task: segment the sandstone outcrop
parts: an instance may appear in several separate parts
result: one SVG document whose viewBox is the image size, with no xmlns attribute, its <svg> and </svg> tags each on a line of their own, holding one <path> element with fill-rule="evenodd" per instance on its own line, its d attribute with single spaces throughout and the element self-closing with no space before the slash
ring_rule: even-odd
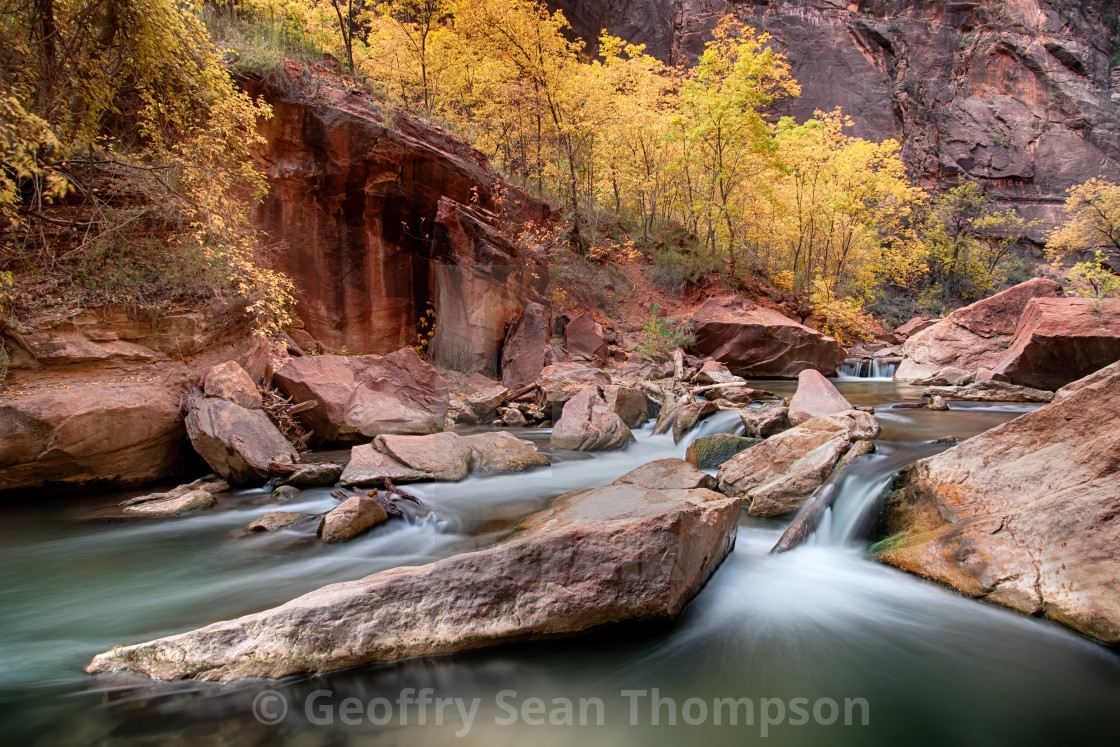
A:
<svg viewBox="0 0 1120 747">
<path fill-rule="evenodd" d="M 840 355 L 840 347 L 836 340 L 789 319 L 778 312 L 737 297 L 724 297 L 707 300 L 692 317 L 692 329 L 695 339 L 692 350 L 698 354 L 710 356 L 724 364 L 734 373 L 744 376 L 771 376 L 792 377 L 807 369 L 815 369 L 827 375 L 835 373 Z"/>
<path fill-rule="evenodd" d="M 459 554 L 428 565 L 387 570 L 362 579 L 323 587 L 277 608 L 146 643 L 119 647 L 93 658 L 88 673 L 130 669 L 160 679 L 196 678 L 223 681 L 247 677 L 279 677 L 302 672 L 322 672 L 374 662 L 476 649 L 503 643 L 569 635 L 625 621 L 674 619 L 705 583 L 733 546 L 741 502 L 708 490 L 651 490 L 631 484 L 566 493 L 548 510 L 528 520 L 521 534 L 490 549 Z"/>
<path fill-rule="evenodd" d="M 274 374 L 273 380 L 278 389 L 295 402 L 316 401 L 315 407 L 298 414 L 304 425 L 312 433 L 312 442 L 318 444 L 354 441 L 382 434 L 427 434 L 442 430 L 449 405 L 449 388 L 434 367 L 419 358 L 416 352 L 407 347 L 384 356 L 366 355 L 349 357 L 336 355 L 294 357 Z"/>
<path fill-rule="evenodd" d="M 815 418 L 787 431 L 771 437 L 759 444 L 733 457 L 718 469 L 719 489 L 726 494 L 742 497 L 751 503 L 747 513 L 757 516 L 780 516 L 799 508 L 824 481 L 856 441 L 875 439 L 880 430 L 874 416 L 858 410 L 849 410 L 837 414 Z"/>
<path fill-rule="evenodd" d="M 899 488 L 887 499 L 883 521 L 888 539 L 876 546 L 876 556 L 883 561 L 962 591 L 1031 614 L 1042 614 L 1109 643 L 1120 643 L 1120 591 L 1116 579 L 1116 554 L 1120 545 L 1120 422 L 1120 362 L 1063 389 L 1053 403 L 983 433 L 904 470 Z"/>
</svg>

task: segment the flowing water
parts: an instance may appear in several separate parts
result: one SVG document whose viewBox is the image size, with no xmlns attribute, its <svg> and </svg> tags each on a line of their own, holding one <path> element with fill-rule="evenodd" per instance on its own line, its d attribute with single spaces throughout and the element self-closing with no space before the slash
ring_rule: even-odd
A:
<svg viewBox="0 0 1120 747">
<path fill-rule="evenodd" d="M 959 406 L 948 412 L 888 408 L 890 403 L 918 394 L 898 384 L 842 380 L 838 387 L 855 403 L 876 405 L 883 430 L 876 453 L 860 458 L 827 485 L 837 498 L 809 543 L 782 555 L 767 554 L 789 521 L 741 518 L 736 548 L 676 624 L 654 627 L 627 627 L 596 635 L 272 681 L 158 683 L 130 674 L 88 677 L 80 670 L 94 654 L 120 643 L 142 641 L 276 605 L 318 586 L 491 545 L 564 490 L 601 485 L 652 459 L 682 455 L 688 441 L 707 433 L 737 431 L 736 413 L 716 413 L 678 445 L 645 429 L 624 453 L 553 454 L 554 466 L 538 472 L 411 487 L 432 512 L 384 525 L 349 543 L 326 547 L 313 540 L 314 521 L 272 534 L 235 538 L 228 533 L 271 509 L 319 513 L 335 505 L 327 490 L 310 490 L 284 505 L 258 489 L 226 497 L 216 511 L 160 523 L 90 522 L 90 512 L 132 494 L 0 508 L 0 728 L 10 744 L 354 744 L 585 745 L 707 744 L 848 745 L 1113 743 L 1120 720 L 1120 661 L 1115 652 L 1055 624 L 976 601 L 865 558 L 880 495 L 900 467 L 945 448 L 935 438 L 972 436 L 1026 411 L 1015 406 Z M 441 717 L 434 705 L 413 703 L 420 694 L 448 700 Z M 547 431 L 517 431 L 547 447 Z M 760 386 L 792 392 L 790 382 L 763 382 Z M 276 725 L 262 724 L 282 706 L 288 711 Z"/>
<path fill-rule="evenodd" d="M 836 379 L 840 381 L 859 380 L 892 381 L 899 365 L 899 359 L 895 358 L 884 359 L 876 358 L 847 358 L 838 368 Z"/>
</svg>

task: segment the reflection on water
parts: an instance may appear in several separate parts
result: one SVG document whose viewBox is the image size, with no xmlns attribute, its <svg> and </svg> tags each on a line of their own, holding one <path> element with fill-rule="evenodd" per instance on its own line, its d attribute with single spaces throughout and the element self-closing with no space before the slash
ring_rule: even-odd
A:
<svg viewBox="0 0 1120 747">
<path fill-rule="evenodd" d="M 272 534 L 231 540 L 229 532 L 271 509 L 319 513 L 335 505 L 327 490 L 309 490 L 288 504 L 271 503 L 261 490 L 229 496 L 216 511 L 165 523 L 95 523 L 80 520 L 90 509 L 117 502 L 121 494 L 41 506 L 6 507 L 0 529 L 0 724 L 16 743 L 245 743 L 336 744 L 351 741 L 397 744 L 678 744 L 683 738 L 735 745 L 761 738 L 761 710 L 752 725 L 685 724 L 683 704 L 691 699 L 692 716 L 721 698 L 748 698 L 759 709 L 802 698 L 809 701 L 865 699 L 869 725 L 777 724 L 768 728 L 768 744 L 1006 743 L 1047 744 L 1077 735 L 1083 743 L 1113 735 L 1120 719 L 1120 667 L 1113 653 L 1058 626 L 968 599 L 862 557 L 881 491 L 900 466 L 945 448 L 936 438 L 966 438 L 1026 411 L 1021 407 L 962 406 L 948 412 L 889 409 L 889 402 L 917 398 L 918 391 L 892 384 L 841 381 L 840 388 L 854 403 L 875 405 L 883 430 L 877 453 L 860 458 L 836 480 L 837 499 L 809 544 L 781 556 L 768 555 L 787 522 L 742 518 L 736 549 L 679 621 L 670 627 L 629 627 L 593 636 L 401 662 L 273 683 L 155 683 L 132 674 L 88 678 L 80 672 L 92 655 L 118 643 L 149 639 L 275 605 L 322 585 L 490 545 L 510 532 L 519 520 L 565 490 L 602 485 L 650 459 L 682 455 L 687 444 L 643 433 L 624 453 L 553 454 L 553 467 L 525 475 L 472 477 L 460 483 L 409 486 L 433 510 L 429 516 L 384 525 L 346 545 L 322 546 L 313 540 L 314 521 Z M 316 725 L 323 708 L 338 708 L 346 697 L 394 704 L 408 688 L 478 705 L 469 725 L 449 704 L 440 727 L 433 706 L 396 708 L 389 723 Z M 252 706 L 266 689 L 278 690 L 291 709 L 279 726 L 264 726 L 252 717 Z M 602 726 L 591 706 L 589 726 L 567 726 L 553 699 L 600 699 Z M 688 437 L 738 429 L 737 414 L 719 412 Z M 519 708 L 529 703 L 529 723 L 536 718 L 531 697 L 544 700 L 543 726 L 527 724 Z M 676 705 L 651 710 L 652 691 Z M 520 723 L 502 725 L 513 707 Z M 789 388 L 788 382 L 767 382 L 766 389 Z M 522 431 L 518 435 L 546 438 L 548 432 Z"/>
</svg>

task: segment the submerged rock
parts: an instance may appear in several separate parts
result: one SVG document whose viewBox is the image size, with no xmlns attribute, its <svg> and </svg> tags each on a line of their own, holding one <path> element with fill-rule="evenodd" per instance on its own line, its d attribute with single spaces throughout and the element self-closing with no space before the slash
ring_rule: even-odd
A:
<svg viewBox="0 0 1120 747">
<path fill-rule="evenodd" d="M 733 457 L 719 468 L 719 489 L 726 494 L 743 497 L 751 502 L 747 513 L 757 516 L 780 516 L 799 508 L 824 481 L 855 442 L 876 438 L 880 431 L 874 416 L 858 410 L 849 410 L 837 414 L 815 418 L 792 429 L 771 437 L 760 444 Z"/>
<path fill-rule="evenodd" d="M 263 411 L 248 409 L 222 399 L 201 397 L 196 394 L 188 398 L 188 413 L 185 423 L 193 447 L 212 469 L 235 485 L 263 482 L 268 476 L 269 463 L 273 460 L 291 462 L 297 458 L 297 452 Z"/>
<path fill-rule="evenodd" d="M 789 405 L 788 416 L 791 423 L 798 425 L 818 416 L 834 414 L 852 409 L 852 405 L 843 397 L 833 384 L 818 371 L 810 369 L 801 372 L 798 376 L 798 387 Z"/>
<path fill-rule="evenodd" d="M 121 516 L 128 518 L 149 518 L 153 519 L 177 517 L 211 508 L 216 505 L 216 501 L 210 493 L 202 490 L 193 490 L 176 497 L 152 501 L 126 507 L 121 512 Z"/>
<path fill-rule="evenodd" d="M 701 469 L 715 469 L 737 454 L 761 443 L 761 439 L 744 437 L 724 433 L 706 436 L 696 440 L 687 448 L 685 456 L 686 461 Z"/>
<path fill-rule="evenodd" d="M 621 449 L 630 444 L 634 438 L 629 428 L 615 412 L 611 410 L 595 389 L 587 389 L 580 392 L 564 405 L 561 418 L 554 426 L 550 441 L 551 448 L 584 451 Z"/>
<path fill-rule="evenodd" d="M 86 671 L 134 670 L 160 679 L 196 678 L 223 681 L 247 677 L 281 677 L 296 673 L 329 671 L 366 663 L 464 651 L 508 642 L 565 636 L 628 620 L 663 620 L 676 618 L 733 547 L 741 502 L 708 490 L 651 490 L 628 484 L 566 493 L 550 509 L 528 520 L 521 534 L 488 550 L 462 553 L 425 566 L 395 568 L 359 580 L 329 585 L 276 608 L 147 643 L 118 647 L 94 658 Z"/>
<path fill-rule="evenodd" d="M 888 538 L 874 547 L 877 559 L 970 594 L 1031 614 L 1041 614 L 1108 643 L 1120 643 L 1120 587 L 1117 583 L 1117 554 L 1120 550 L 1120 393 L 1120 362 L 1069 386 L 1051 403 L 912 465 L 902 473 L 899 487 L 886 501 L 883 518 Z"/>
</svg>

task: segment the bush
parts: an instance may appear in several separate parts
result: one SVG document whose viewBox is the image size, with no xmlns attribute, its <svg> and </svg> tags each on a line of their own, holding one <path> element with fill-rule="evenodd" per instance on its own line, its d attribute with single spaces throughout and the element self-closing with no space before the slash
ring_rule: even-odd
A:
<svg viewBox="0 0 1120 747">
<path fill-rule="evenodd" d="M 680 347 L 687 347 L 695 342 L 695 338 L 688 326 L 687 320 L 679 321 L 671 318 L 658 316 L 658 302 L 652 302 L 649 309 L 649 319 L 642 325 L 647 337 L 639 347 L 639 352 L 651 355 L 662 354 Z"/>
</svg>

